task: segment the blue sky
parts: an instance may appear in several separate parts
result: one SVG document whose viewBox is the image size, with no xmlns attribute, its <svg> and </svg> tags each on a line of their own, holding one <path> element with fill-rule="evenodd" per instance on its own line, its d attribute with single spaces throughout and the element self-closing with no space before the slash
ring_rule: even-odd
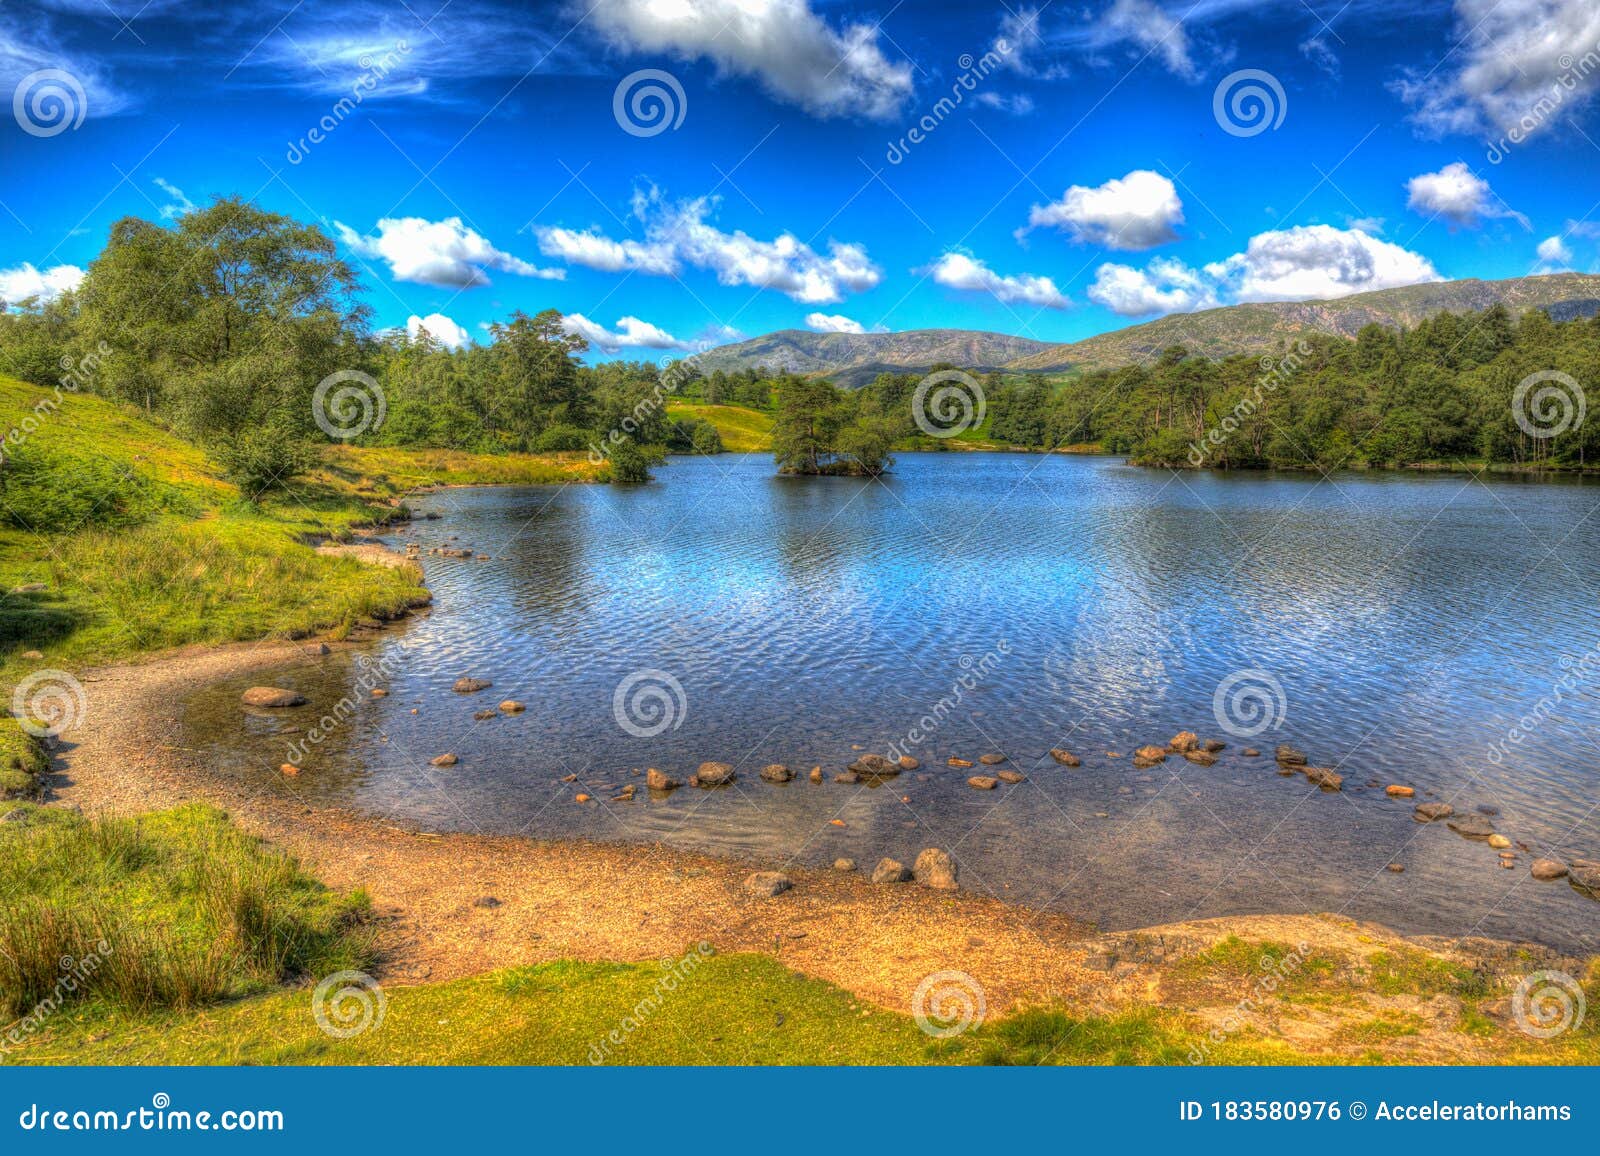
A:
<svg viewBox="0 0 1600 1156">
<path fill-rule="evenodd" d="M 0 297 L 70 284 L 122 215 L 167 219 L 222 193 L 323 224 L 360 268 L 380 327 L 425 324 L 449 340 L 486 339 L 481 327 L 515 309 L 557 308 L 601 348 L 641 358 L 784 328 L 980 328 L 1067 341 L 1163 314 L 1243 301 L 1324 297 L 1422 280 L 1600 268 L 1600 7 L 1589 0 L 1459 0 L 1454 4 L 1117 0 L 1045 5 L 798 0 L 597 0 L 516 8 L 480 0 L 192 5 L 163 0 L 38 0 L 0 5 L 0 77 L 15 114 L 0 126 Z M 668 102 L 667 123 L 652 119 L 651 87 Z"/>
</svg>

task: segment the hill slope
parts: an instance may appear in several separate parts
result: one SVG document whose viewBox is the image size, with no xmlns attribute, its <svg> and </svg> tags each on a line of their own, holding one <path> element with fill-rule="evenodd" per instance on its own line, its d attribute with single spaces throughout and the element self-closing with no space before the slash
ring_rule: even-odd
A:
<svg viewBox="0 0 1600 1156">
<path fill-rule="evenodd" d="M 1170 316 L 1070 343 L 1054 343 L 979 331 L 940 329 L 891 333 L 841 334 L 786 330 L 710 350 L 692 359 L 705 372 L 759 367 L 811 376 L 830 376 L 838 385 L 860 386 L 882 371 L 917 372 L 944 361 L 979 371 L 1002 368 L 1019 373 L 1109 368 L 1135 362 L 1175 343 L 1212 357 L 1269 350 L 1283 340 L 1310 331 L 1352 337 L 1369 322 L 1394 327 L 1413 325 L 1439 312 L 1479 310 L 1500 302 L 1515 310 L 1543 307 L 1559 319 L 1600 313 L 1600 275 L 1565 273 L 1500 280 L 1468 279 L 1407 286 L 1321 301 L 1245 304 Z"/>
</svg>

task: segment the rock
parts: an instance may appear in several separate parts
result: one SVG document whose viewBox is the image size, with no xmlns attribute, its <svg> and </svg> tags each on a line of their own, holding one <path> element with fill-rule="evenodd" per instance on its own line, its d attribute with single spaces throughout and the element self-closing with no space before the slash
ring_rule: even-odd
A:
<svg viewBox="0 0 1600 1156">
<path fill-rule="evenodd" d="M 617 802 L 631 801 L 635 798 L 636 792 L 636 784 L 626 784 L 612 797 L 612 801 Z"/>
<path fill-rule="evenodd" d="M 1192 731 L 1181 731 L 1170 740 L 1169 746 L 1172 751 L 1180 753 L 1196 749 L 1199 745 L 1199 737 Z"/>
<path fill-rule="evenodd" d="M 502 902 L 497 898 L 493 896 L 481 896 L 473 901 L 473 906 L 478 908 L 493 909 L 502 906 Z"/>
<path fill-rule="evenodd" d="M 1218 739 L 1206 739 L 1201 742 L 1200 747 L 1205 752 L 1214 754 L 1225 749 L 1227 744 Z"/>
<path fill-rule="evenodd" d="M 450 767 L 458 764 L 458 757 L 452 753 L 445 753 L 430 760 L 431 765 L 438 767 Z"/>
<path fill-rule="evenodd" d="M 484 721 L 490 719 L 499 717 L 498 712 L 492 709 L 487 709 L 474 712 L 472 717 L 476 721 Z"/>
<path fill-rule="evenodd" d="M 954 890 L 958 889 L 956 864 L 947 852 L 937 848 L 927 848 L 919 853 L 914 863 L 914 876 L 918 883 L 935 889 Z"/>
<path fill-rule="evenodd" d="M 41 660 L 45 657 L 42 652 L 37 650 L 29 650 L 22 653 L 21 658 L 27 661 L 37 661 Z M 19 812 L 10 812 L 14 814 Z"/>
<path fill-rule="evenodd" d="M 1586 861 L 1575 861 L 1568 866 L 1568 877 L 1571 884 L 1594 897 L 1600 898 L 1600 866 Z"/>
<path fill-rule="evenodd" d="M 591 796 L 586 793 L 579 793 L 574 796 L 574 802 L 581 804 L 591 801 Z"/>
<path fill-rule="evenodd" d="M 776 896 L 792 888 L 792 882 L 784 873 L 773 871 L 754 872 L 745 879 L 743 886 L 748 891 L 758 896 L 769 897 Z"/>
<path fill-rule="evenodd" d="M 1158 765 L 1164 759 L 1152 759 L 1136 757 L 1132 759 L 1131 765 L 1137 769 L 1146 769 Z"/>
<path fill-rule="evenodd" d="M 1081 759 L 1077 756 L 1063 749 L 1056 748 L 1050 750 L 1049 754 L 1057 763 L 1068 767 L 1080 767 Z"/>
<path fill-rule="evenodd" d="M 764 780 L 776 783 L 788 782 L 794 777 L 793 772 L 787 766 L 780 764 L 772 764 L 761 768 L 760 777 Z"/>
<path fill-rule="evenodd" d="M 912 872 L 901 863 L 891 858 L 885 857 L 878 862 L 871 875 L 871 880 L 874 884 L 899 883 L 912 879 Z"/>
<path fill-rule="evenodd" d="M 846 770 L 835 775 L 834 781 L 838 783 L 849 784 L 855 784 L 861 782 L 861 776 L 855 772 L 850 770 Z"/>
<path fill-rule="evenodd" d="M 1565 877 L 1568 873 L 1568 867 L 1559 861 L 1547 858 L 1536 858 L 1531 865 L 1530 872 L 1534 879 L 1544 881 L 1552 881 Z"/>
<path fill-rule="evenodd" d="M 1404 866 L 1399 863 L 1391 863 L 1387 865 L 1387 870 L 1393 873 L 1404 873 Z"/>
<path fill-rule="evenodd" d="M 1019 772 L 1010 769 L 997 771 L 997 776 L 1001 781 L 1012 784 L 1020 783 L 1026 780 L 1026 776 Z"/>
<path fill-rule="evenodd" d="M 851 872 L 856 869 L 856 865 L 853 859 L 841 857 L 835 860 L 833 864 L 833 869 L 837 871 L 846 872 Z"/>
<path fill-rule="evenodd" d="M 469 677 L 460 677 L 453 685 L 453 692 L 460 694 L 466 694 L 475 693 L 493 686 L 491 681 Z"/>
<path fill-rule="evenodd" d="M 1325 791 L 1336 792 L 1342 789 L 1342 776 L 1331 768 L 1313 767 L 1308 766 L 1303 768 L 1309 782 Z"/>
<path fill-rule="evenodd" d="M 819 765 L 810 771 L 808 777 L 811 782 L 815 784 L 821 784 L 824 780 L 824 775 Z"/>
<path fill-rule="evenodd" d="M 974 765 L 971 761 L 954 756 L 951 756 L 947 761 L 948 766 L 956 768 L 969 768 Z"/>
<path fill-rule="evenodd" d="M 1490 805 L 1479 805 L 1474 809 L 1480 814 L 1491 817 L 1496 816 L 1500 813 L 1498 808 Z"/>
<path fill-rule="evenodd" d="M 280 773 L 287 777 L 297 777 L 300 773 L 300 768 L 291 763 L 285 763 L 280 765 Z"/>
<path fill-rule="evenodd" d="M 695 773 L 695 777 L 699 786 L 713 786 L 729 784 L 735 780 L 735 771 L 733 766 L 725 763 L 708 761 L 700 764 Z"/>
<path fill-rule="evenodd" d="M 886 777 L 898 775 L 902 769 L 898 763 L 880 755 L 867 754 L 848 765 L 848 769 L 858 775 L 877 777 Z"/>
<path fill-rule="evenodd" d="M 1134 752 L 1135 759 L 1144 761 L 1148 764 L 1164 761 L 1168 753 L 1165 748 L 1153 745 L 1147 745 L 1137 748 Z"/>
<path fill-rule="evenodd" d="M 1182 752 L 1184 758 L 1188 761 L 1197 765 L 1204 766 L 1214 765 L 1217 760 L 1215 755 L 1202 749 L 1192 749 Z"/>
<path fill-rule="evenodd" d="M 381 688 L 373 688 L 370 693 L 372 698 L 380 698 L 387 697 L 390 693 L 387 689 Z"/>
<path fill-rule="evenodd" d="M 498 709 L 505 714 L 514 714 L 523 712 L 526 708 L 524 703 L 514 700 L 508 700 L 503 701 L 498 705 Z"/>
<path fill-rule="evenodd" d="M 302 705 L 307 701 L 305 697 L 293 690 L 269 687 L 253 687 L 246 690 L 241 697 L 242 704 L 249 706 L 268 708 L 284 708 Z"/>
<path fill-rule="evenodd" d="M 1447 819 L 1455 813 L 1451 805 L 1440 802 L 1427 802 L 1417 805 L 1414 809 L 1413 816 L 1416 821 L 1427 823 Z"/>
<path fill-rule="evenodd" d="M 1506 836 L 1497 833 L 1491 834 L 1488 838 L 1488 844 L 1491 848 L 1500 849 L 1505 849 L 1511 847 L 1511 841 Z"/>
<path fill-rule="evenodd" d="M 1277 761 L 1282 764 L 1299 766 L 1308 763 L 1306 754 L 1288 744 L 1280 744 L 1276 749 L 1275 756 Z"/>
<path fill-rule="evenodd" d="M 1259 757 L 1261 752 L 1257 748 L 1249 747 L 1251 748 L 1246 748 L 1241 752 L 1244 756 L 1253 758 L 1255 757 Z"/>
<path fill-rule="evenodd" d="M 1394 784 L 1385 787 L 1386 794 L 1391 797 L 1402 798 L 1409 798 L 1414 797 L 1416 791 L 1412 787 Z"/>
<path fill-rule="evenodd" d="M 980 756 L 979 761 L 982 765 L 989 766 L 998 765 L 1006 761 L 1006 756 L 998 753 L 987 753 Z"/>
<path fill-rule="evenodd" d="M 910 755 L 904 755 L 899 757 L 896 761 L 901 770 L 906 771 L 914 771 L 920 768 L 920 761 Z"/>
<path fill-rule="evenodd" d="M 1447 826 L 1463 836 L 1473 838 L 1486 838 L 1494 833 L 1494 826 L 1489 818 L 1475 813 L 1456 814 L 1447 820 Z"/>
<path fill-rule="evenodd" d="M 647 786 L 650 790 L 659 791 L 669 791 L 675 789 L 681 785 L 679 781 L 673 778 L 656 768 L 647 768 L 646 776 Z"/>
<path fill-rule="evenodd" d="M 998 779 L 993 777 L 979 775 L 979 776 L 968 777 L 967 784 L 971 787 L 982 790 L 992 790 L 998 785 Z"/>
</svg>

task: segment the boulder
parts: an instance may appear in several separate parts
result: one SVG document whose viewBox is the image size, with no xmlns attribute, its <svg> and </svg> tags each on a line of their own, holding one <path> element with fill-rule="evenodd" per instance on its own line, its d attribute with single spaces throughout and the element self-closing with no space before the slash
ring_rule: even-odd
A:
<svg viewBox="0 0 1600 1156">
<path fill-rule="evenodd" d="M 885 857 L 878 862 L 871 875 L 871 880 L 874 884 L 897 883 L 906 882 L 912 878 L 912 872 L 901 863 L 891 858 Z"/>
<path fill-rule="evenodd" d="M 856 869 L 856 865 L 853 859 L 845 857 L 840 857 L 835 860 L 833 864 L 834 870 L 845 872 L 851 872 Z"/>
<path fill-rule="evenodd" d="M 1012 784 L 1020 783 L 1026 780 L 1026 775 L 1014 770 L 1005 769 L 998 771 L 996 777 L 1004 782 Z"/>
<path fill-rule="evenodd" d="M 920 761 L 913 757 L 908 755 L 902 755 L 896 761 L 902 771 L 914 771 L 920 768 Z"/>
<path fill-rule="evenodd" d="M 1571 884 L 1595 898 L 1600 898 L 1600 865 L 1584 861 L 1575 861 L 1568 866 L 1568 877 Z"/>
<path fill-rule="evenodd" d="M 758 896 L 769 897 L 776 896 L 792 888 L 792 882 L 784 873 L 773 871 L 754 872 L 746 878 L 743 885 L 746 890 Z"/>
<path fill-rule="evenodd" d="M 1300 766 L 1306 764 L 1308 760 L 1305 753 L 1288 744 L 1279 744 L 1276 749 L 1275 756 L 1277 761 L 1282 764 Z"/>
<path fill-rule="evenodd" d="M 919 853 L 914 864 L 914 876 L 918 883 L 935 889 L 954 890 L 958 889 L 956 864 L 948 853 L 938 848 L 927 848 Z"/>
<path fill-rule="evenodd" d="M 452 753 L 445 753 L 430 760 L 431 765 L 438 767 L 449 767 L 457 765 L 458 761 L 458 757 Z"/>
<path fill-rule="evenodd" d="M 700 764 L 695 773 L 696 786 L 714 786 L 723 785 L 733 782 L 735 778 L 735 770 L 732 765 L 721 762 L 706 761 Z"/>
<path fill-rule="evenodd" d="M 646 776 L 647 787 L 651 790 L 658 791 L 669 791 L 675 789 L 681 785 L 678 780 L 674 779 L 658 769 L 653 767 L 647 769 Z"/>
<path fill-rule="evenodd" d="M 1492 848 L 1500 850 L 1504 850 L 1511 847 L 1511 841 L 1506 836 L 1496 833 L 1488 836 L 1488 845 Z"/>
<path fill-rule="evenodd" d="M 1198 737 L 1193 731 L 1181 731 L 1170 740 L 1169 746 L 1172 751 L 1180 753 L 1196 749 L 1200 743 Z"/>
<path fill-rule="evenodd" d="M 971 787 L 982 790 L 993 790 L 998 784 L 998 779 L 994 777 L 978 775 L 967 778 L 967 784 Z"/>
<path fill-rule="evenodd" d="M 1475 813 L 1455 814 L 1447 820 L 1447 826 L 1463 836 L 1473 838 L 1486 838 L 1494 833 L 1493 823 L 1488 817 Z"/>
<path fill-rule="evenodd" d="M 763 780 L 776 783 L 789 782 L 795 776 L 789 767 L 781 764 L 771 764 L 762 768 L 759 775 Z"/>
<path fill-rule="evenodd" d="M 1534 879 L 1544 881 L 1552 881 L 1565 877 L 1568 873 L 1568 867 L 1559 861 L 1547 858 L 1537 858 L 1531 863 L 1530 873 Z"/>
<path fill-rule="evenodd" d="M 1413 816 L 1416 821 L 1427 823 L 1450 818 L 1454 813 L 1454 809 L 1450 804 L 1439 802 L 1428 802 L 1417 805 L 1414 810 Z"/>
<path fill-rule="evenodd" d="M 1340 791 L 1342 787 L 1342 776 L 1330 768 L 1306 766 L 1304 772 L 1311 783 L 1325 791 Z"/>
<path fill-rule="evenodd" d="M 284 708 L 302 705 L 307 701 L 305 697 L 290 689 L 267 687 L 253 687 L 246 690 L 241 697 L 242 703 L 247 706 L 267 708 Z"/>
<path fill-rule="evenodd" d="M 1057 748 L 1050 750 L 1049 754 L 1057 763 L 1068 767 L 1080 767 L 1081 759 L 1077 756 L 1063 749 Z"/>
<path fill-rule="evenodd" d="M 901 770 L 899 763 L 880 755 L 867 754 L 848 765 L 848 769 L 858 775 L 877 777 L 886 777 L 900 774 Z"/>
<path fill-rule="evenodd" d="M 491 686 L 492 681 L 463 676 L 456 681 L 452 688 L 455 693 L 464 694 L 476 693 Z"/>
<path fill-rule="evenodd" d="M 980 756 L 979 762 L 986 766 L 991 766 L 998 765 L 1006 761 L 1006 755 L 998 753 L 987 753 Z"/>
</svg>

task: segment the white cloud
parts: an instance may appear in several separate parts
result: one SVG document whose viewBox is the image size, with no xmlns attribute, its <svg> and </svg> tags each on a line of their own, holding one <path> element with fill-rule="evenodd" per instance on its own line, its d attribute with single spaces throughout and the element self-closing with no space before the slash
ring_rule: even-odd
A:
<svg viewBox="0 0 1600 1156">
<path fill-rule="evenodd" d="M 1114 178 L 1097 187 L 1071 185 L 1060 201 L 1031 207 L 1027 228 L 1053 227 L 1068 232 L 1074 240 L 1117 250 L 1144 250 L 1178 239 L 1174 226 L 1184 222 L 1182 203 L 1171 180 L 1150 170 L 1135 170 L 1120 178 Z"/>
<path fill-rule="evenodd" d="M 470 343 L 470 335 L 467 330 L 452 319 L 436 312 L 424 317 L 412 315 L 407 319 L 406 330 L 409 338 L 414 341 L 424 332 L 446 347 L 452 349 L 461 349 Z"/>
<path fill-rule="evenodd" d="M 937 284 L 958 290 L 987 292 L 1006 304 L 1018 303 L 1057 309 L 1067 308 L 1069 300 L 1048 277 L 1029 275 L 1003 276 L 992 271 L 980 260 L 958 252 L 946 252 L 927 271 Z"/>
<path fill-rule="evenodd" d="M 0 92 L 22 101 L 25 114 L 37 125 L 53 129 L 64 122 L 70 126 L 81 115 L 86 119 L 114 115 L 133 106 L 133 98 L 116 87 L 95 59 L 67 52 L 55 36 L 49 19 L 34 11 L 20 23 L 13 23 L 4 13 L 0 13 Z M 37 79 L 27 87 L 20 87 L 25 79 L 47 69 L 68 72 L 76 87 L 48 78 Z"/>
<path fill-rule="evenodd" d="M 171 202 L 160 207 L 160 216 L 166 220 L 173 220 L 195 210 L 196 206 L 180 188 L 160 177 L 155 177 L 153 183 L 171 198 Z"/>
<path fill-rule="evenodd" d="M 1450 49 L 1435 70 L 1403 79 L 1393 87 L 1414 108 L 1413 119 L 1423 131 L 1436 135 L 1448 133 L 1501 136 L 1514 132 L 1531 136 L 1591 100 L 1600 85 L 1600 69 L 1584 66 L 1600 44 L 1600 7 L 1591 0 L 1455 0 L 1456 27 L 1449 36 Z"/>
<path fill-rule="evenodd" d="M 538 268 L 496 247 L 455 216 L 434 223 L 419 217 L 384 218 L 378 222 L 376 236 L 363 236 L 337 220 L 333 224 L 340 240 L 360 256 L 384 260 L 396 280 L 449 288 L 465 288 L 490 284 L 485 268 L 542 279 L 563 279 L 565 271 Z"/>
<path fill-rule="evenodd" d="M 1068 74 L 1066 69 L 1052 63 L 1041 68 L 1036 58 L 1042 52 L 1048 54 L 1049 46 L 1040 30 L 1039 10 L 1030 6 L 1013 11 L 1008 8 L 1001 20 L 998 33 L 992 45 L 992 51 L 1000 56 L 1005 66 L 1025 75 L 1039 76 L 1044 79 L 1056 79 Z"/>
<path fill-rule="evenodd" d="M 1540 272 L 1554 272 L 1570 269 L 1574 258 L 1571 250 L 1560 235 L 1553 235 L 1540 242 L 1536 250 Z"/>
<path fill-rule="evenodd" d="M 582 232 L 557 228 L 538 229 L 541 251 L 573 263 L 610 272 L 631 270 L 660 275 L 673 274 L 685 266 L 712 272 L 722 284 L 774 289 L 804 304 L 830 304 L 842 300 L 846 292 L 862 292 L 880 284 L 883 275 L 860 245 L 829 240 L 826 254 L 819 253 L 787 231 L 770 240 L 757 239 L 740 230 L 724 231 L 708 220 L 717 203 L 713 197 L 669 204 L 653 189 L 635 194 L 634 213 L 647 227 L 644 241 L 616 241 L 596 231 Z"/>
<path fill-rule="evenodd" d="M 625 316 L 619 319 L 615 330 L 610 330 L 579 313 L 562 316 L 562 324 L 568 331 L 580 335 L 605 352 L 614 353 L 624 348 L 662 350 L 690 350 L 695 347 L 690 343 L 682 341 L 655 325 L 632 316 Z"/>
<path fill-rule="evenodd" d="M 1343 230 L 1324 224 L 1261 233 L 1251 238 L 1243 252 L 1196 269 L 1174 259 L 1156 258 L 1143 270 L 1112 262 L 1099 267 L 1088 298 L 1124 316 L 1144 316 L 1154 313 L 1185 312 L 1232 303 L 1331 299 L 1359 293 L 1442 279 L 1427 258 L 1356 229 Z"/>
<path fill-rule="evenodd" d="M 1015 116 L 1023 116 L 1031 113 L 1035 106 L 1031 97 L 1026 94 L 1017 94 L 1009 95 L 986 91 L 975 96 L 976 104 Z"/>
<path fill-rule="evenodd" d="M 1438 172 L 1419 174 L 1407 182 L 1409 208 L 1428 216 L 1441 216 L 1455 224 L 1470 227 L 1487 218 L 1507 218 L 1517 220 L 1525 229 L 1532 226 L 1525 216 L 1509 208 L 1491 189 L 1487 181 L 1475 175 L 1463 161 L 1446 165 Z"/>
<path fill-rule="evenodd" d="M 861 323 L 843 315 L 830 315 L 819 312 L 812 312 L 805 317 L 806 326 L 814 331 L 825 332 L 860 334 L 865 333 L 866 329 Z"/>
<path fill-rule="evenodd" d="M 51 267 L 41 272 L 32 263 L 24 263 L 16 267 L 0 270 L 0 301 L 10 305 L 31 298 L 38 298 L 41 302 L 51 300 L 65 292 L 77 290 L 86 272 L 78 266 L 62 264 Z"/>
<path fill-rule="evenodd" d="M 1177 260 L 1157 258 L 1144 270 L 1117 263 L 1102 264 L 1097 270 L 1095 280 L 1087 292 L 1088 298 L 1123 316 L 1145 316 L 1158 313 L 1188 312 L 1218 304 L 1215 287 L 1198 271 Z"/>
<path fill-rule="evenodd" d="M 908 62 L 891 63 L 880 48 L 877 26 L 864 23 L 831 26 L 803 0 L 596 0 L 588 12 L 588 20 L 611 45 L 635 53 L 711 59 L 725 73 L 756 78 L 776 98 L 797 105 L 820 117 L 859 116 L 881 120 L 895 115 L 913 91 L 912 68 Z"/>
<path fill-rule="evenodd" d="M 1314 35 L 1297 45 L 1301 55 L 1332 79 L 1337 81 L 1341 78 L 1342 70 L 1340 59 L 1324 37 Z"/>
<path fill-rule="evenodd" d="M 1116 0 L 1095 25 L 1090 42 L 1099 47 L 1107 47 L 1122 43 L 1131 43 L 1149 54 L 1159 56 L 1169 71 L 1187 80 L 1196 80 L 1199 74 L 1190 56 L 1188 39 L 1180 20 L 1168 14 L 1150 0 Z"/>
</svg>

